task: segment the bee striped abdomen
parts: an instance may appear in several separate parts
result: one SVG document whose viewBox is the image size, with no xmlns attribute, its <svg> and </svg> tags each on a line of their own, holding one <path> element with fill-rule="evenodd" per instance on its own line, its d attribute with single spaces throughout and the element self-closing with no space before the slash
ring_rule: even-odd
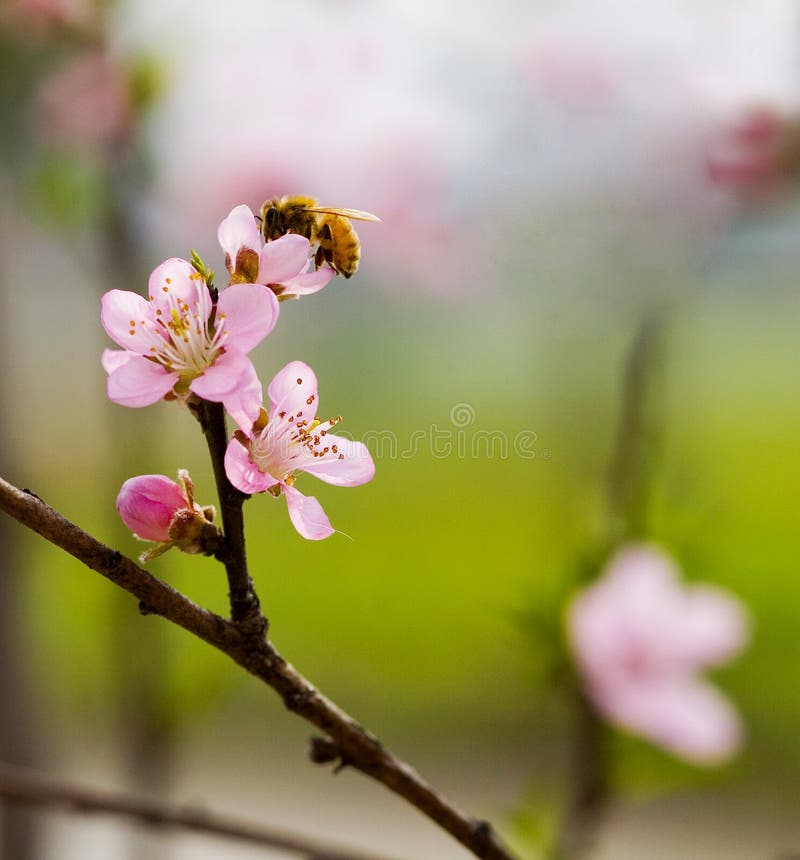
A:
<svg viewBox="0 0 800 860">
<path fill-rule="evenodd" d="M 324 217 L 324 228 L 328 229 L 330 235 L 331 257 L 330 263 L 343 277 L 349 278 L 356 272 L 360 259 L 360 242 L 357 234 L 351 223 L 346 218 L 328 215 Z"/>
<path fill-rule="evenodd" d="M 320 206 L 314 198 L 297 195 L 270 199 L 264 203 L 261 210 L 262 236 L 267 243 L 288 233 L 295 233 L 307 237 L 312 245 L 318 245 L 314 257 L 315 267 L 320 268 L 325 262 L 345 278 L 351 277 L 357 270 L 361 255 L 358 235 L 350 220 L 379 221 L 378 217 L 362 210 Z"/>
</svg>

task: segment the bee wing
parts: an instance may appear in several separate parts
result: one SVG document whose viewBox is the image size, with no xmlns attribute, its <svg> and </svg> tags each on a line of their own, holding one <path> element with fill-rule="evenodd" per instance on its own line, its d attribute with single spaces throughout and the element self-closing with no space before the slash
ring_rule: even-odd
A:
<svg viewBox="0 0 800 860">
<path fill-rule="evenodd" d="M 347 208 L 323 207 L 304 207 L 305 211 L 323 214 L 330 214 L 344 217 L 355 220 L 374 222 L 378 222 L 382 219 L 371 213 L 359 210 Z"/>
</svg>

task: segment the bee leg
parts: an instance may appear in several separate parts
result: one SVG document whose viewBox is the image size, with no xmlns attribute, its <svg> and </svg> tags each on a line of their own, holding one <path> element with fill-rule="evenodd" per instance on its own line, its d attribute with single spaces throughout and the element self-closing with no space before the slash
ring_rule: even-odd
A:
<svg viewBox="0 0 800 860">
<path fill-rule="evenodd" d="M 334 263 L 333 246 L 333 239 L 330 225 L 326 223 L 321 228 L 319 232 L 319 246 L 317 251 L 317 255 L 322 254 L 322 259 L 326 262 L 338 273 L 338 269 Z"/>
<path fill-rule="evenodd" d="M 318 270 L 322 266 L 325 261 L 325 256 L 322 247 L 318 247 L 315 253 L 314 257 L 314 261 L 315 269 Z"/>
</svg>

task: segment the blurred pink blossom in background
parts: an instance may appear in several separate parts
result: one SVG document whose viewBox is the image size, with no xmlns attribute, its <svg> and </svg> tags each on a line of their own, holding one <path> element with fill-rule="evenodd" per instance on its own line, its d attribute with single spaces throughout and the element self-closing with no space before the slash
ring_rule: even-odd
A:
<svg viewBox="0 0 800 860">
<path fill-rule="evenodd" d="M 386 12 L 363 7 L 351 22 L 345 12 L 320 9 L 312 22 L 305 19 L 302 9 L 281 9 L 270 22 L 271 61 L 266 65 L 258 49 L 246 50 L 241 42 L 256 35 L 236 33 L 236 63 L 227 54 L 206 56 L 204 63 L 185 64 L 182 86 L 165 106 L 159 138 L 163 157 L 159 193 L 152 212 L 177 244 L 195 241 L 188 236 L 173 236 L 177 228 L 205 231 L 198 218 L 216 218 L 243 200 L 256 210 L 266 198 L 288 194 L 311 195 L 327 206 L 356 208 L 376 213 L 383 223 L 359 227 L 364 269 L 384 272 L 382 280 L 441 293 L 464 288 L 459 276 L 469 269 L 465 259 L 479 260 L 476 234 L 467 236 L 456 199 L 458 175 L 464 170 L 465 151 L 473 147 L 457 105 L 444 94 L 441 81 L 425 77 L 424 53 L 412 63 L 401 41 L 392 38 L 386 26 Z M 203 120 L 215 130 L 199 147 L 194 136 L 186 137 L 194 119 L 192 93 L 203 93 Z M 299 52 L 304 52 L 304 74 L 283 76 L 280 88 L 274 85 L 274 68 L 292 68 Z M 242 133 L 242 103 L 230 93 L 258 93 L 247 107 L 247 134 Z M 186 217 L 175 218 L 175 206 L 179 204 Z M 315 38 L 317 27 L 325 30 L 325 38 Z"/>
<path fill-rule="evenodd" d="M 613 98 L 618 85 L 614 80 L 614 69 L 605 53 L 596 46 L 587 45 L 572 39 L 564 39 L 557 36 L 550 38 L 540 36 L 529 50 L 525 52 L 521 60 L 521 70 L 528 86 L 531 90 L 550 97 L 555 104 L 576 109 L 589 109 L 601 107 Z"/>
<path fill-rule="evenodd" d="M 43 82 L 39 94 L 40 121 L 43 135 L 46 139 L 78 147 L 100 148 L 114 143 L 126 133 L 131 117 L 129 84 L 122 68 L 99 50 L 92 50 L 75 56 Z"/>
<path fill-rule="evenodd" d="M 24 29 L 27 36 L 46 36 L 51 30 L 61 27 L 85 27 L 91 25 L 95 17 L 93 5 L 89 0 L 4 0 L 0 10 L 0 23 L 6 23 Z"/>
<path fill-rule="evenodd" d="M 743 648 L 748 639 L 748 613 L 740 601 L 720 588 L 708 585 L 683 585 L 675 562 L 656 545 L 634 544 L 623 547 L 607 564 L 599 579 L 576 595 L 567 609 L 567 627 L 570 644 L 588 696 L 599 712 L 612 723 L 646 739 L 695 764 L 712 765 L 732 757 L 742 743 L 741 719 L 726 698 L 698 674 L 704 668 L 724 664 Z"/>
<path fill-rule="evenodd" d="M 797 114 L 799 93 L 796 84 L 797 41 L 787 37 L 787 23 L 797 17 L 788 4 L 776 4 L 768 9 L 743 3 L 725 17 L 704 7 L 678 9 L 674 4 L 653 4 L 639 12 L 632 4 L 615 3 L 619 18 L 603 6 L 555 11 L 521 48 L 517 69 L 523 103 L 538 136 L 542 167 L 550 170 L 551 182 L 544 185 L 544 199 L 557 206 L 550 193 L 587 201 L 600 192 L 605 198 L 609 223 L 625 230 L 627 254 L 642 246 L 651 261 L 666 251 L 665 266 L 673 270 L 681 260 L 697 262 L 727 229 L 744 204 L 767 204 L 773 191 L 790 178 L 798 134 L 787 119 Z M 527 180 L 533 193 L 542 181 L 541 170 L 532 169 Z M 755 42 L 771 45 L 769 52 L 753 51 Z"/>
<path fill-rule="evenodd" d="M 800 126 L 796 118 L 789 117 L 767 104 L 751 106 L 738 113 L 733 120 L 725 124 L 710 144 L 706 162 L 708 176 L 711 182 L 760 202 L 786 185 L 795 177 L 800 154 Z"/>
<path fill-rule="evenodd" d="M 786 1 L 766 7 L 748 2 L 730 10 L 656 2 L 643 7 L 625 0 L 541 8 L 519 3 L 503 10 L 458 6 L 451 0 L 422 10 L 413 3 L 290 4 L 265 10 L 253 0 L 234 0 L 230 15 L 187 15 L 143 6 L 128 14 L 120 44 L 156 48 L 170 87 L 148 121 L 155 180 L 138 212 L 160 254 L 197 244 L 196 235 L 210 234 L 220 216 L 242 200 L 255 211 L 267 197 L 306 193 L 329 205 L 373 211 L 384 223 L 361 229 L 364 284 L 384 286 L 392 297 L 406 302 L 409 288 L 443 296 L 481 295 L 526 276 L 534 289 L 545 280 L 531 277 L 551 259 L 583 267 L 618 259 L 643 269 L 652 285 L 674 280 L 674 273 L 703 261 L 740 211 L 744 188 L 761 184 L 782 161 L 736 128 L 753 105 L 768 104 L 783 118 L 797 113 L 797 40 L 790 36 L 794 12 Z M 276 87 L 275 69 L 294 69 L 302 55 L 302 73 L 285 73 Z M 270 63 L 262 61 L 265 43 L 270 45 Z"/>
</svg>

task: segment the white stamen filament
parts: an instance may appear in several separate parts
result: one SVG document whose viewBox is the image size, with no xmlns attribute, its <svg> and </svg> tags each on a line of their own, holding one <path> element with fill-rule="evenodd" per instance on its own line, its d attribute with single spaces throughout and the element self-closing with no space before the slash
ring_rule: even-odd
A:
<svg viewBox="0 0 800 860">
<path fill-rule="evenodd" d="M 302 471 L 310 464 L 323 458 L 330 460 L 345 458 L 336 445 L 326 439 L 327 431 L 341 420 L 340 416 L 321 423 L 316 418 L 312 421 L 280 412 L 271 416 L 268 424 L 258 433 L 251 438 L 249 448 L 250 459 L 261 471 L 270 475 L 280 481 L 284 481 L 296 471 Z"/>
<path fill-rule="evenodd" d="M 171 372 L 178 372 L 182 378 L 192 379 L 202 374 L 205 369 L 213 363 L 228 337 L 229 332 L 225 330 L 225 315 L 217 313 L 213 330 L 209 331 L 208 322 L 212 309 L 209 293 L 200 275 L 193 277 L 195 289 L 195 299 L 192 306 L 170 291 L 169 283 L 162 288 L 166 295 L 166 307 L 162 304 L 155 323 L 143 321 L 143 328 L 150 342 L 149 355 Z"/>
</svg>

